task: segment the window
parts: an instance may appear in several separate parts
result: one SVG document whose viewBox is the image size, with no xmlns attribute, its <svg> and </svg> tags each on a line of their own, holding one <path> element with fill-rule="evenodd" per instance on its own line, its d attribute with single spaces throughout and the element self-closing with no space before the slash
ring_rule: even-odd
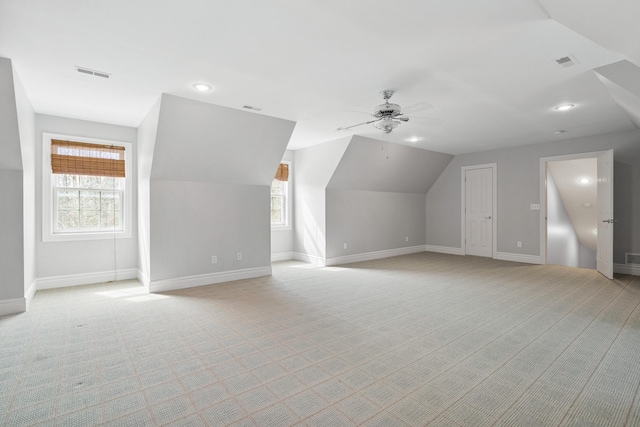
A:
<svg viewBox="0 0 640 427">
<path fill-rule="evenodd" d="M 45 134 L 43 141 L 43 241 L 95 239 L 132 236 L 129 226 L 131 195 L 130 197 L 131 144 L 118 142 L 92 140 Z"/>
<path fill-rule="evenodd" d="M 289 227 L 289 174 L 290 162 L 282 162 L 279 166 L 271 186 L 271 226 L 275 228 L 285 228 Z"/>
</svg>

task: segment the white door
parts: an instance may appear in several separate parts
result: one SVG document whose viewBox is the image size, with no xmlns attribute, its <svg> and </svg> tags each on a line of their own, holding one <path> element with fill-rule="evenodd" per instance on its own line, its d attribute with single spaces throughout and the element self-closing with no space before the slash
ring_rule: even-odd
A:
<svg viewBox="0 0 640 427">
<path fill-rule="evenodd" d="M 613 150 L 609 150 L 598 156 L 597 161 L 597 190 L 598 204 L 597 249 L 597 270 L 609 279 L 613 279 L 613 228 L 614 224 L 613 209 Z"/>
<path fill-rule="evenodd" d="M 488 257 L 493 257 L 493 172 L 492 168 L 482 168 L 480 169 L 467 169 L 465 175 L 465 254 Z"/>
</svg>

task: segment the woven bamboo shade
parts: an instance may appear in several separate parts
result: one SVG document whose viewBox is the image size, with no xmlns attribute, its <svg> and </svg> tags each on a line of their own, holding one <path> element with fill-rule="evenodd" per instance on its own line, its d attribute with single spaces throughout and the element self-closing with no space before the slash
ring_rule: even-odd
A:
<svg viewBox="0 0 640 427">
<path fill-rule="evenodd" d="M 289 171 L 289 165 L 285 163 L 281 163 L 278 168 L 274 179 L 281 181 L 288 181 Z"/>
<path fill-rule="evenodd" d="M 51 146 L 51 157 L 52 173 L 57 174 L 68 174 L 113 177 L 125 177 L 125 163 L 124 156 L 125 148 L 121 146 L 104 145 L 80 142 L 57 140 L 53 139 Z"/>
</svg>

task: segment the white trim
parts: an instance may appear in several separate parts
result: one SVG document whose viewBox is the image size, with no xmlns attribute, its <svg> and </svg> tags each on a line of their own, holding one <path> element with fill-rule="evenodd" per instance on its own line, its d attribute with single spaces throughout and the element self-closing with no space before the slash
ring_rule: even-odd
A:
<svg viewBox="0 0 640 427">
<path fill-rule="evenodd" d="M 148 289 L 149 288 L 150 280 L 147 276 L 145 276 L 142 270 L 137 270 L 137 276 L 136 276 L 138 280 L 142 285 Z"/>
<path fill-rule="evenodd" d="M 331 258 L 326 259 L 325 264 L 326 266 L 346 264 L 351 263 L 379 259 L 422 252 L 426 251 L 424 245 L 420 245 L 418 246 L 406 247 L 386 250 L 364 253 Z"/>
<path fill-rule="evenodd" d="M 462 248 L 447 247 L 430 245 L 426 245 L 425 250 L 429 252 L 433 252 L 446 254 L 457 255 L 464 255 L 464 252 Z"/>
<path fill-rule="evenodd" d="M 45 277 L 36 279 L 37 290 L 51 289 L 74 286 L 108 282 L 116 280 L 121 280 L 138 279 L 138 269 L 123 269 L 123 270 L 88 273 L 70 275 Z"/>
<path fill-rule="evenodd" d="M 466 184 L 465 179 L 466 171 L 469 170 L 491 168 L 492 170 L 492 253 L 492 257 L 495 257 L 497 253 L 497 163 L 489 163 L 487 164 L 473 165 L 461 167 L 461 245 L 462 255 L 466 255 L 466 215 L 465 211 L 466 203 Z"/>
<path fill-rule="evenodd" d="M 33 280 L 35 281 L 30 285 L 25 294 L 26 308 L 28 311 L 29 306 L 35 295 L 37 291 L 37 280 Z"/>
<path fill-rule="evenodd" d="M 546 264 L 547 256 L 547 237 L 546 233 L 547 205 L 547 163 L 549 162 L 593 158 L 597 158 L 601 154 L 605 153 L 605 151 L 599 151 L 597 152 L 591 152 L 545 157 L 540 157 L 540 209 L 539 213 L 540 241 L 540 264 Z"/>
<path fill-rule="evenodd" d="M 613 268 L 614 273 L 630 275 L 640 276 L 640 266 L 637 265 L 625 264 L 614 263 Z"/>
<path fill-rule="evenodd" d="M 541 260 L 540 256 L 520 254 L 515 253 L 495 252 L 494 259 L 514 262 L 534 264 L 541 264 Z"/>
<path fill-rule="evenodd" d="M 286 252 L 282 253 L 272 253 L 271 256 L 271 262 L 276 262 L 280 261 L 293 260 L 294 258 L 294 253 L 292 252 Z"/>
<path fill-rule="evenodd" d="M 267 267 L 260 267 L 206 274 L 151 281 L 148 287 L 150 293 L 162 292 L 221 283 L 266 276 L 270 276 L 272 273 L 271 265 Z"/>
<path fill-rule="evenodd" d="M 110 239 L 132 238 L 133 218 L 132 214 L 133 210 L 133 146 L 132 142 L 107 140 L 78 136 L 42 132 L 42 139 L 42 242 L 97 240 Z M 79 140 L 92 143 L 121 146 L 125 147 L 125 181 L 123 215 L 123 231 L 108 232 L 110 231 L 67 233 L 54 233 L 53 216 L 54 203 L 53 198 L 53 189 L 51 179 L 51 157 L 50 152 L 52 139 L 70 140 Z"/>
<path fill-rule="evenodd" d="M 13 314 L 18 314 L 26 311 L 26 301 L 24 297 L 19 298 L 0 300 L 0 316 L 12 315 Z"/>
<path fill-rule="evenodd" d="M 321 257 L 302 253 L 294 252 L 294 257 L 293 259 L 309 263 L 318 266 L 322 267 L 326 266 L 326 259 Z"/>
</svg>

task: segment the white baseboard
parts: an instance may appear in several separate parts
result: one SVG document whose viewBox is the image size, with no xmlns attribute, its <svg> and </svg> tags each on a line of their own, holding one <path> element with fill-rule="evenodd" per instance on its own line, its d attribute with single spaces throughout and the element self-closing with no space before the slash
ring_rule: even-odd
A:
<svg viewBox="0 0 640 427">
<path fill-rule="evenodd" d="M 36 279 L 36 284 L 37 290 L 51 289 L 65 287 L 101 283 L 117 280 L 125 280 L 138 278 L 138 269 L 123 269 L 123 270 L 89 273 L 69 275 L 45 277 Z"/>
<path fill-rule="evenodd" d="M 293 260 L 294 258 L 294 253 L 292 252 L 286 252 L 282 253 L 272 253 L 271 256 L 271 262 L 276 262 L 280 261 Z"/>
<path fill-rule="evenodd" d="M 457 255 L 464 255 L 462 248 L 448 247 L 430 245 L 426 245 L 425 248 L 426 251 L 446 254 Z"/>
<path fill-rule="evenodd" d="M 148 287 L 150 293 L 162 292 L 220 283 L 253 278 L 272 275 L 271 265 L 267 267 L 261 267 L 207 274 L 182 277 L 169 279 L 151 280 Z"/>
<path fill-rule="evenodd" d="M 326 259 L 325 264 L 327 266 L 338 265 L 384 258 L 422 252 L 426 251 L 424 245 L 418 245 L 420 246 L 406 247 L 386 250 L 364 253 L 331 258 Z"/>
<path fill-rule="evenodd" d="M 309 263 L 318 266 L 322 267 L 326 266 L 326 259 L 317 256 L 301 253 L 295 252 L 294 255 L 293 253 L 294 257 L 293 259 Z"/>
<path fill-rule="evenodd" d="M 18 314 L 26 311 L 26 300 L 23 296 L 19 298 L 0 300 L 0 316 L 10 315 L 14 314 Z"/>
<path fill-rule="evenodd" d="M 613 268 L 614 273 L 640 276 L 640 266 L 637 265 L 623 264 L 614 263 Z"/>
<path fill-rule="evenodd" d="M 37 278 L 29 287 L 26 292 L 25 295 L 26 309 L 28 310 L 30 304 L 37 291 Z"/>
<path fill-rule="evenodd" d="M 499 260 L 509 261 L 516 262 L 534 264 L 542 264 L 541 257 L 538 255 L 529 255 L 510 253 L 496 252 L 493 258 Z"/>
</svg>

